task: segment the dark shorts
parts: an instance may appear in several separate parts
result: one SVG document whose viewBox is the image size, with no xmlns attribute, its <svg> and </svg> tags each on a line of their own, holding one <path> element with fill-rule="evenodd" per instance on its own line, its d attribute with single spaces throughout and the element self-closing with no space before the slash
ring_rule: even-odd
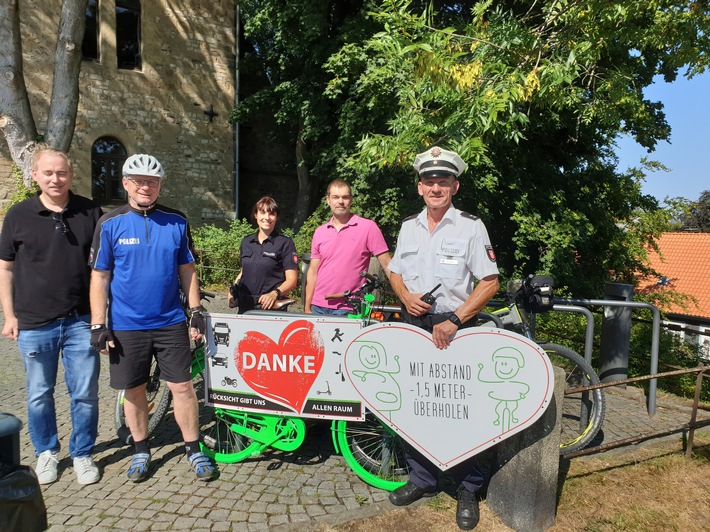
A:
<svg viewBox="0 0 710 532">
<path fill-rule="evenodd" d="M 113 331 L 116 343 L 116 348 L 111 350 L 109 355 L 110 367 L 110 387 L 117 390 L 134 388 L 148 382 L 152 360 L 154 356 L 161 373 L 161 379 L 167 382 L 178 383 L 191 381 L 191 352 L 188 331 L 185 323 L 179 323 L 168 327 L 150 330 L 122 331 Z"/>
</svg>

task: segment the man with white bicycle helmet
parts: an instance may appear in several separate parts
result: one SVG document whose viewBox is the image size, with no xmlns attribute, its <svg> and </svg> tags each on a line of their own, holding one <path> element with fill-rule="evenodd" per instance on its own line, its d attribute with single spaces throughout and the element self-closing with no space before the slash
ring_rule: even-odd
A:
<svg viewBox="0 0 710 532">
<path fill-rule="evenodd" d="M 159 161 L 153 156 L 145 154 L 137 154 L 129 157 L 125 162 L 123 166 L 123 184 L 129 198 L 129 202 L 133 203 L 135 207 L 146 209 L 151 207 L 157 199 L 164 174 L 163 168 Z M 126 186 L 126 180 L 135 185 L 136 187 Z M 152 198 L 152 202 L 146 203 L 149 198 Z"/>
<path fill-rule="evenodd" d="M 434 146 L 416 156 L 413 166 L 419 177 L 418 192 L 427 206 L 423 211 L 404 220 L 399 235 L 395 253 L 390 265 L 390 283 L 402 303 L 404 321 L 429 331 L 437 348 L 445 350 L 458 330 L 475 324 L 477 315 L 498 290 L 498 270 L 494 251 L 483 222 L 477 217 L 453 207 L 453 198 L 460 186 L 458 178 L 468 167 L 457 153 Z M 439 469 L 413 448 L 407 447 L 407 462 L 410 467 L 410 479 L 405 485 L 390 493 L 390 501 L 397 506 L 407 505 L 423 497 L 436 494 Z M 449 473 L 460 482 L 456 518 L 459 528 L 467 530 L 474 529 L 480 519 L 476 491 L 482 486 L 483 478 L 473 458 L 460 464 Z"/>
<path fill-rule="evenodd" d="M 123 166 L 122 172 L 123 176 L 136 175 L 140 175 L 153 176 L 162 179 L 164 175 L 164 171 L 162 166 L 156 158 L 150 155 L 144 154 L 138 154 L 128 157 Z"/>
<path fill-rule="evenodd" d="M 205 323 L 193 253 L 193 244 L 187 219 L 183 213 L 157 203 L 164 172 L 162 165 L 153 155 L 138 154 L 128 157 L 123 167 L 123 184 L 129 203 L 101 217 L 94 233 L 90 263 L 93 269 L 91 280 L 91 344 L 102 353 L 109 356 L 111 388 L 124 391 L 124 412 L 136 450 L 128 470 L 128 478 L 136 483 L 148 478 L 151 454 L 148 438 L 148 406 L 146 394 L 152 359 L 156 358 L 160 371 L 161 379 L 165 380 L 173 396 L 175 417 L 184 438 L 188 462 L 199 480 L 210 480 L 214 473 L 214 465 L 199 449 L 198 405 L 191 374 L 191 354 L 180 290 L 186 295 L 190 310 L 190 336 L 196 341 L 205 334 Z"/>
</svg>

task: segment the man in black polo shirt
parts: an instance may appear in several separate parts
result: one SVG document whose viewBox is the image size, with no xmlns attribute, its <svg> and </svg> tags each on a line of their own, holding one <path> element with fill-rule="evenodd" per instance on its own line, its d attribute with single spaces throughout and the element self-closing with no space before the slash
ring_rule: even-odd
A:
<svg viewBox="0 0 710 532">
<path fill-rule="evenodd" d="M 70 160 L 62 151 L 42 147 L 34 155 L 32 175 L 41 190 L 37 195 L 10 208 L 5 218 L 0 239 L 0 301 L 4 315 L 3 336 L 17 340 L 25 369 L 28 400 L 28 428 L 38 461 L 36 471 L 40 484 L 53 483 L 57 478 L 58 454 L 60 449 L 53 392 L 56 382 L 60 352 L 65 371 L 65 379 L 70 397 L 72 426 L 69 449 L 79 484 L 91 484 L 99 481 L 100 474 L 92 458 L 98 427 L 98 380 L 100 365 L 98 352 L 90 347 L 89 271 L 88 260 L 94 229 L 102 213 L 101 208 L 91 200 L 73 194 L 70 190 L 74 174 Z"/>
</svg>

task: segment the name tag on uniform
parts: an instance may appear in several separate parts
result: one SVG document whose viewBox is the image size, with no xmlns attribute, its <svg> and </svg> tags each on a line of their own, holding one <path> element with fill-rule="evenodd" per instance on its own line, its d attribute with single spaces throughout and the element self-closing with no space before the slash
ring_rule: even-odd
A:
<svg viewBox="0 0 710 532">
<path fill-rule="evenodd" d="M 441 258 L 440 261 L 441 264 L 452 265 L 456 265 L 460 262 L 459 261 L 458 259 L 446 258 Z"/>
</svg>

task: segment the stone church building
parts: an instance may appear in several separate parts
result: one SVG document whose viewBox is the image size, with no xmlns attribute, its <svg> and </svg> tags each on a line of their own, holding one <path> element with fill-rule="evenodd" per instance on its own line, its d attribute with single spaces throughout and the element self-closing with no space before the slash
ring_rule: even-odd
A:
<svg viewBox="0 0 710 532">
<path fill-rule="evenodd" d="M 150 153 L 160 160 L 167 172 L 160 201 L 185 212 L 193 224 L 210 223 L 221 225 L 235 217 L 248 217 L 250 206 L 260 193 L 274 193 L 272 185 L 264 187 L 264 176 L 273 183 L 283 182 L 287 189 L 295 182 L 295 166 L 266 152 L 256 133 L 240 142 L 237 129 L 226 121 L 236 103 L 237 15 L 234 0 L 89 0 L 80 79 L 80 99 L 74 137 L 69 154 L 75 165 L 74 191 L 103 203 L 105 211 L 125 203 L 125 194 L 121 186 L 121 168 L 126 156 L 136 153 Z M 50 95 L 61 0 L 23 0 L 20 5 L 25 80 L 38 130 L 44 131 Z M 11 175 L 11 158 L 3 138 L 0 144 L 0 218 L 8 207 L 15 185 Z M 237 165 L 239 151 L 246 154 L 245 162 Z M 282 196 L 294 198 L 293 192 L 282 190 Z M 249 175 L 249 166 L 258 169 Z"/>
</svg>

